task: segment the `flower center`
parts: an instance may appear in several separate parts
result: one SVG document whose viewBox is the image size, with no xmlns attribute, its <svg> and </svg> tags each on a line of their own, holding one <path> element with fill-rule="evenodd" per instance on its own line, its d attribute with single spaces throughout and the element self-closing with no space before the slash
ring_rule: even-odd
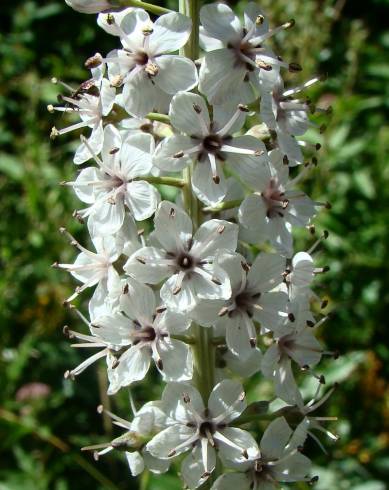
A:
<svg viewBox="0 0 389 490">
<path fill-rule="evenodd" d="M 209 421 L 205 421 L 203 422 L 202 422 L 199 428 L 199 432 L 200 436 L 206 438 L 210 438 L 208 437 L 216 432 L 216 429 L 213 423 Z"/>
<path fill-rule="evenodd" d="M 285 197 L 285 194 L 273 178 L 261 195 L 264 201 L 267 208 L 267 212 L 266 214 L 268 218 L 283 217 L 284 215 L 284 211 L 288 205 L 288 201 Z"/>
<path fill-rule="evenodd" d="M 136 64 L 143 66 L 147 64 L 149 60 L 149 57 L 146 52 L 142 51 L 138 51 L 134 56 L 134 60 Z"/>
<path fill-rule="evenodd" d="M 194 265 L 194 261 L 193 257 L 188 254 L 184 253 L 177 257 L 177 263 L 178 267 L 182 270 L 188 270 L 192 269 Z"/>
<path fill-rule="evenodd" d="M 203 139 L 203 148 L 209 153 L 217 153 L 221 148 L 223 144 L 222 138 L 218 135 L 214 134 L 210 134 Z"/>
<path fill-rule="evenodd" d="M 133 344 L 135 345 L 141 342 L 150 342 L 154 341 L 156 337 L 156 333 L 154 328 L 151 326 L 147 326 L 136 332 L 134 336 L 134 340 Z"/>
</svg>

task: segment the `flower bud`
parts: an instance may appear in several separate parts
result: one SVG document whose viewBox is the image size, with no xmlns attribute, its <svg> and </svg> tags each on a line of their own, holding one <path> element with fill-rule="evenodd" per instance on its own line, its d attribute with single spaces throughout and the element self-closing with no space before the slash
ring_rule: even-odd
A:
<svg viewBox="0 0 389 490">
<path fill-rule="evenodd" d="M 115 7 L 115 3 L 110 0 L 65 0 L 66 4 L 75 10 L 82 13 L 92 14 L 102 12 L 108 9 Z"/>
</svg>

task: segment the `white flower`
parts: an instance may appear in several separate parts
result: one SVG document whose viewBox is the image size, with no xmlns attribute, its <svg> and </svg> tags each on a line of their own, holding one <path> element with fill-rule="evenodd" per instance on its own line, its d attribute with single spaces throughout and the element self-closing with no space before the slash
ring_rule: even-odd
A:
<svg viewBox="0 0 389 490">
<path fill-rule="evenodd" d="M 91 239 L 97 252 L 92 252 L 81 245 L 62 227 L 60 231 L 66 234 L 74 246 L 79 249 L 81 253 L 77 256 L 76 260 L 73 264 L 59 263 L 54 264 L 52 266 L 67 270 L 71 275 L 84 284 L 81 286 L 77 287 L 75 291 L 65 302 L 68 303 L 75 299 L 80 293 L 89 287 L 97 285 L 94 295 L 106 297 L 109 294 L 110 286 L 118 280 L 118 274 L 114 266 L 121 253 L 118 244 L 113 236 L 97 236 L 93 234 L 91 229 L 89 230 L 91 234 Z"/>
<path fill-rule="evenodd" d="M 261 439 L 260 446 L 260 457 L 238 465 L 234 465 L 240 473 L 228 473 L 220 476 L 212 487 L 212 490 L 276 490 L 280 488 L 279 482 L 294 482 L 303 481 L 310 482 L 311 478 L 307 476 L 311 470 L 311 461 L 305 456 L 299 452 L 298 441 L 299 438 L 295 438 L 292 430 L 289 426 L 284 417 L 279 417 L 272 421 L 266 429 Z"/>
<path fill-rule="evenodd" d="M 67 105 L 55 107 L 51 106 L 48 107 L 51 112 L 52 110 L 77 114 L 81 118 L 81 122 L 72 125 L 59 130 L 55 127 L 52 129 L 51 136 L 53 138 L 78 129 L 88 127 L 92 130 L 89 138 L 78 147 L 73 160 L 75 164 L 79 164 L 83 163 L 91 158 L 90 148 L 94 154 L 99 154 L 103 144 L 103 118 L 111 112 L 115 101 L 116 91 L 110 84 L 109 80 L 103 77 L 103 71 L 100 67 L 92 70 L 93 78 L 83 83 L 77 90 L 73 91 L 70 97 L 66 96 L 61 96 L 61 98 Z"/>
<path fill-rule="evenodd" d="M 315 213 L 315 203 L 301 191 L 292 189 L 297 180 L 289 180 L 289 167 L 284 164 L 282 155 L 279 150 L 274 150 L 269 153 L 270 161 L 268 166 L 262 166 L 257 179 L 253 178 L 251 188 L 256 191 L 244 199 L 239 210 L 239 219 L 243 226 L 258 233 L 258 238 L 262 240 L 269 239 L 276 250 L 290 257 L 293 253 L 292 226 L 306 226 Z"/>
<path fill-rule="evenodd" d="M 154 213 L 159 201 L 159 192 L 151 185 L 140 178 L 150 173 L 152 165 L 151 157 L 154 147 L 154 142 L 151 135 L 142 133 L 128 136 L 123 142 L 119 131 L 112 125 L 107 125 L 104 130 L 104 142 L 102 150 L 102 159 L 95 157 L 98 167 L 87 167 L 81 171 L 76 181 L 67 184 L 73 186 L 78 197 L 83 201 L 91 205 L 87 208 L 76 213 L 82 218 L 89 217 L 92 226 L 99 235 L 115 234 L 123 226 L 126 206 L 135 220 L 140 221 L 147 219 Z"/>
<path fill-rule="evenodd" d="M 181 333 L 190 327 L 190 319 L 179 313 L 169 311 L 162 307 L 156 308 L 155 293 L 147 286 L 138 283 L 134 280 L 129 279 L 125 285 L 120 300 L 120 311 L 112 311 L 108 309 L 90 322 L 80 315 L 89 328 L 92 335 L 86 335 L 67 329 L 66 332 L 70 338 L 76 338 L 85 342 L 81 344 L 75 344 L 76 347 L 103 348 L 97 354 L 93 355 L 74 369 L 67 372 L 67 377 L 73 377 L 81 373 L 91 364 L 102 357 L 107 357 L 109 385 L 108 394 L 114 394 L 122 387 L 127 386 L 144 378 L 149 369 L 151 358 L 166 381 L 178 381 L 191 379 L 193 366 L 192 355 L 189 346 L 181 341 L 171 338 L 171 334 Z"/>
<path fill-rule="evenodd" d="M 318 77 L 312 79 L 300 86 L 292 89 L 285 90 L 282 78 L 278 77 L 271 91 L 263 91 L 260 104 L 260 114 L 263 121 L 269 129 L 276 132 L 278 145 L 283 156 L 287 159 L 289 166 L 294 166 L 303 163 L 303 155 L 300 147 L 304 143 L 296 141 L 295 136 L 299 136 L 304 134 L 310 126 L 315 125 L 309 119 L 308 115 L 312 112 L 312 107 L 305 101 L 293 99 L 292 95 L 298 93 L 304 89 L 319 81 Z"/>
<path fill-rule="evenodd" d="M 304 326 L 277 338 L 276 342 L 271 345 L 263 356 L 261 365 L 262 373 L 274 382 L 276 395 L 290 404 L 302 405 L 302 398 L 295 380 L 292 368 L 292 359 L 302 369 L 308 371 L 319 363 L 323 354 L 327 354 L 323 349 L 320 343 L 316 338 L 314 333 L 318 326 L 322 324 L 325 319 L 325 317 L 312 327 Z"/>
<path fill-rule="evenodd" d="M 122 344 L 128 346 L 124 352 L 117 359 L 116 365 L 111 372 L 109 394 L 113 394 L 121 388 L 144 378 L 149 368 L 151 357 L 165 381 L 179 381 L 188 380 L 192 378 L 193 363 L 191 350 L 188 345 L 181 341 L 171 338 L 171 334 L 178 334 L 188 329 L 192 321 L 180 313 L 167 310 L 163 307 L 156 308 L 156 302 L 154 293 L 150 287 L 140 284 L 133 280 L 129 279 L 120 301 L 121 309 L 125 316 L 121 316 L 120 321 L 122 326 L 119 333 L 114 317 L 101 318 L 94 322 L 99 327 L 93 330 L 94 334 L 104 338 L 109 342 L 111 337 L 120 336 Z"/>
<path fill-rule="evenodd" d="M 119 36 L 120 38 L 121 31 L 119 26 L 122 20 L 127 14 L 133 10 L 133 7 L 129 7 L 118 11 L 113 11 L 106 13 L 99 13 L 97 20 L 97 24 L 106 32 L 112 35 Z"/>
<path fill-rule="evenodd" d="M 187 311 L 193 308 L 200 299 L 213 299 L 228 298 L 231 293 L 230 281 L 227 274 L 218 264 L 217 255 L 224 250 L 234 251 L 237 244 L 237 226 L 222 220 L 211 220 L 203 223 L 193 236 L 191 220 L 187 214 L 175 205 L 167 201 L 163 201 L 158 208 L 154 221 L 155 229 L 153 236 L 160 244 L 162 248 L 154 246 L 144 247 L 133 254 L 124 266 L 126 272 L 141 282 L 152 284 L 157 284 L 167 278 L 160 291 L 161 298 L 168 307 L 180 311 Z"/>
<path fill-rule="evenodd" d="M 233 107 L 233 116 L 227 108 L 219 108 L 215 110 L 212 122 L 204 98 L 198 95 L 190 93 L 179 93 L 172 98 L 169 114 L 172 125 L 186 135 L 178 134 L 164 140 L 158 145 L 154 158 L 154 164 L 161 169 L 172 172 L 180 171 L 187 166 L 194 160 L 195 164 L 192 179 L 192 186 L 198 198 L 206 204 L 215 204 L 225 197 L 227 190 L 227 185 L 223 170 L 223 163 L 227 164 L 245 180 L 250 182 L 252 171 L 262 164 L 261 155 L 266 153 L 264 144 L 252 136 L 244 136 L 232 137 L 231 133 L 240 129 L 244 123 L 247 108 L 243 106 Z"/>
<path fill-rule="evenodd" d="M 115 50 L 109 53 L 106 59 L 108 64 L 109 76 L 112 86 L 123 86 L 123 99 L 125 108 L 131 115 L 141 117 L 154 110 L 165 111 L 172 95 L 181 90 L 189 90 L 197 85 L 197 71 L 193 62 L 183 56 L 168 54 L 178 50 L 187 42 L 191 29 L 191 20 L 183 15 L 173 12 L 162 15 L 153 23 L 147 13 L 140 9 L 134 9 L 123 18 L 118 26 L 123 49 Z"/>
<path fill-rule="evenodd" d="M 311 400 L 307 403 L 302 402 L 298 405 L 292 406 L 287 406 L 280 409 L 277 413 L 283 414 L 292 426 L 296 426 L 295 432 L 298 436 L 300 440 L 301 445 L 307 436 L 309 436 L 315 441 L 325 454 L 327 454 L 327 452 L 319 439 L 313 431 L 316 430 L 327 435 L 332 441 L 337 441 L 339 437 L 335 434 L 324 427 L 323 422 L 336 421 L 338 417 L 315 416 L 311 414 L 322 406 L 330 397 L 338 385 L 336 385 L 332 388 L 319 400 L 319 395 L 322 383 L 319 383 L 315 394 Z"/>
<path fill-rule="evenodd" d="M 216 451 L 227 460 L 239 462 L 258 456 L 258 448 L 252 436 L 246 431 L 230 426 L 233 420 L 237 418 L 246 407 L 245 394 L 240 383 L 232 380 L 224 380 L 215 386 L 209 398 L 207 409 L 198 391 L 192 385 L 181 383 L 172 383 L 167 385 L 162 396 L 162 408 L 168 419 L 167 423 L 168 427 L 153 438 L 146 447 L 151 454 L 157 458 L 166 459 L 172 458 L 190 450 L 190 454 L 184 459 L 181 467 L 182 475 L 187 485 L 193 489 L 201 485 L 212 473 L 216 464 Z"/>
<path fill-rule="evenodd" d="M 257 96 L 259 90 L 267 89 L 273 85 L 275 81 L 281 66 L 293 71 L 301 69 L 298 65 L 285 63 L 270 50 L 264 46 L 264 42 L 280 30 L 291 27 L 294 23 L 293 21 L 288 22 L 276 29 L 270 30 L 262 12 L 256 4 L 252 2 L 247 5 L 244 16 L 244 27 L 239 19 L 229 7 L 221 2 L 203 6 L 200 13 L 200 18 L 203 28 L 202 38 L 205 49 L 210 51 L 206 53 L 201 65 L 200 74 L 199 90 L 204 93 L 212 104 L 221 104 L 232 98 L 239 98 L 240 102 L 248 103 L 253 101 Z M 219 44 L 215 40 L 221 41 L 223 47 L 219 49 Z"/>
<path fill-rule="evenodd" d="M 75 10 L 82 13 L 92 14 L 101 12 L 116 6 L 118 5 L 118 2 L 114 0 L 65 0 L 66 4 Z"/>
<path fill-rule="evenodd" d="M 203 325 L 215 324 L 217 328 L 223 326 L 226 332 L 226 343 L 231 352 L 240 357 L 244 362 L 250 355 L 252 349 L 256 347 L 257 335 L 254 321 L 259 322 L 263 331 L 267 331 L 279 325 L 286 316 L 286 306 L 288 298 L 284 292 L 278 291 L 273 291 L 283 280 L 283 273 L 285 269 L 285 258 L 275 254 L 259 254 L 251 268 L 240 254 L 228 254 L 221 256 L 219 264 L 229 275 L 232 291 L 231 298 L 224 302 L 201 302 L 193 312 L 193 317 Z"/>
<path fill-rule="evenodd" d="M 114 425 L 126 430 L 126 432 L 120 436 L 105 444 L 100 444 L 83 448 L 83 450 L 91 450 L 95 451 L 95 459 L 114 450 L 124 451 L 130 471 L 132 476 L 136 476 L 143 472 L 146 468 L 152 472 L 158 474 L 166 472 L 169 467 L 169 461 L 156 458 L 149 453 L 146 449 L 144 440 L 165 427 L 166 423 L 166 417 L 160 407 L 160 402 L 147 402 L 140 410 L 136 410 L 130 395 L 131 404 L 134 415 L 134 419 L 130 422 L 116 415 L 100 406 L 98 408 L 98 413 L 104 413 L 112 419 Z"/>
</svg>

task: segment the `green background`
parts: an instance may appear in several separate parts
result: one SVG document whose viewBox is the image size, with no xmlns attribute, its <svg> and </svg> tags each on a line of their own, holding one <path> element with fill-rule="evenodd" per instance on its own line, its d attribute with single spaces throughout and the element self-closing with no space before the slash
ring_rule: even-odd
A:
<svg viewBox="0 0 389 490">
<path fill-rule="evenodd" d="M 50 268 L 53 261 L 70 262 L 76 255 L 57 230 L 65 225 L 82 240 L 85 232 L 70 216 L 78 204 L 69 190 L 57 184 L 74 176 L 72 156 L 78 138 L 75 134 L 49 142 L 50 126 L 63 127 L 70 122 L 48 113 L 45 105 L 55 102 L 58 89 L 49 82 L 53 75 L 76 86 L 88 77 L 82 62 L 97 51 L 104 53 L 117 46 L 117 39 L 97 29 L 94 17 L 75 13 L 60 0 L 3 0 L 1 4 L 0 63 L 0 412 L 0 490 L 134 489 L 139 488 L 158 490 L 180 488 L 179 482 L 169 475 L 152 479 L 147 474 L 138 482 L 131 479 L 122 454 L 106 456 L 96 463 L 78 447 L 109 440 L 119 433 L 95 411 L 101 401 L 123 417 L 130 417 L 126 393 L 107 401 L 104 363 L 83 373 L 75 383 L 63 380 L 63 372 L 79 363 L 87 353 L 73 350 L 62 334 L 62 326 L 68 323 L 75 329 L 82 328 L 76 317 L 60 305 L 75 286 L 67 274 Z M 340 360 L 322 363 L 328 386 L 336 381 L 341 384 L 322 412 L 340 418 L 330 426 L 342 436 L 337 445 L 322 439 L 329 451 L 327 456 L 311 443 L 307 451 L 321 467 L 314 471 L 322 477 L 316 487 L 320 490 L 384 490 L 389 479 L 389 349 L 387 344 L 389 281 L 388 223 L 389 195 L 389 127 L 386 119 L 389 103 L 389 30 L 385 30 L 389 2 L 385 0 L 362 2 L 336 0 L 263 0 L 261 4 L 274 26 L 294 17 L 297 26 L 276 38 L 275 47 L 285 59 L 299 62 L 305 71 L 296 78 L 302 81 L 317 73 L 329 74 L 326 82 L 308 92 L 314 101 L 332 104 L 334 114 L 327 118 L 327 131 L 319 137 L 315 131 L 307 136 L 322 143 L 318 166 L 304 185 L 314 199 L 331 201 L 332 209 L 321 213 L 315 222 L 318 230 L 328 229 L 331 235 L 321 249 L 319 260 L 332 269 L 320 278 L 321 294 L 330 299 L 326 311 L 334 313 L 320 334 L 329 348 L 341 352 Z M 134 390 L 138 402 L 159 396 L 160 387 L 154 375 Z M 251 382 L 251 395 L 266 396 L 268 387 Z M 298 235 L 299 248 L 306 249 L 313 241 L 305 234 Z M 243 3 L 235 6 L 241 12 Z"/>
</svg>

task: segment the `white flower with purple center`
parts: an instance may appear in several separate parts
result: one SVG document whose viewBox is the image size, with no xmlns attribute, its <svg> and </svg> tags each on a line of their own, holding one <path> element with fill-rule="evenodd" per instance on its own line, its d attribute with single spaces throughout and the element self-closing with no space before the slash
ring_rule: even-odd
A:
<svg viewBox="0 0 389 490">
<path fill-rule="evenodd" d="M 123 224 L 127 207 L 134 220 L 142 221 L 148 218 L 154 213 L 159 201 L 159 192 L 141 177 L 149 175 L 152 167 L 152 155 L 154 148 L 154 141 L 151 135 L 143 133 L 129 135 L 123 142 L 119 131 L 112 125 L 107 125 L 104 130 L 104 141 L 101 158 L 93 155 L 98 167 L 88 167 L 82 170 L 75 182 L 70 182 L 66 184 L 73 186 L 78 197 L 84 202 L 91 205 L 87 208 L 76 212 L 82 218 L 87 217 L 99 234 L 103 235 L 113 234 L 119 231 Z"/>
<path fill-rule="evenodd" d="M 58 111 L 68 113 L 76 114 L 80 117 L 81 121 L 61 129 L 53 128 L 50 136 L 54 138 L 72 131 L 88 127 L 91 129 L 91 133 L 87 140 L 83 141 L 76 151 L 73 162 L 76 164 L 82 164 L 91 158 L 90 148 L 95 154 L 99 154 L 103 145 L 103 118 L 111 112 L 115 101 L 116 91 L 111 85 L 108 79 L 103 77 L 105 67 L 92 69 L 92 78 L 83 83 L 78 89 L 74 90 L 65 84 L 61 83 L 71 92 L 71 96 L 61 96 L 61 100 L 66 103 L 64 106 L 48 106 L 49 111 Z"/>
<path fill-rule="evenodd" d="M 255 322 L 259 322 L 263 331 L 268 331 L 282 322 L 286 316 L 288 296 L 282 291 L 273 291 L 283 280 L 283 273 L 285 269 L 285 258 L 275 254 L 260 254 L 250 267 L 240 254 L 227 254 L 221 257 L 220 265 L 228 273 L 231 283 L 232 293 L 231 298 L 226 301 L 200 302 L 197 308 L 193 311 L 192 316 L 202 325 L 214 325 L 218 328 L 225 328 L 227 345 L 233 354 L 237 355 L 244 361 L 251 355 L 251 351 L 256 347 L 257 337 Z"/>
<path fill-rule="evenodd" d="M 301 147 L 308 144 L 297 140 L 294 136 L 301 136 L 312 126 L 316 125 L 309 120 L 309 115 L 314 110 L 310 104 L 305 100 L 294 99 L 293 96 L 308 87 L 320 80 L 317 76 L 300 86 L 289 89 L 285 89 L 282 78 L 278 77 L 276 82 L 271 91 L 263 91 L 260 103 L 260 114 L 263 121 L 269 129 L 275 131 L 277 138 L 277 142 L 281 152 L 288 162 L 289 166 L 294 166 L 303 163 L 303 156 Z M 314 149 L 319 149 L 321 145 L 316 145 Z"/>
<path fill-rule="evenodd" d="M 290 257 L 293 253 L 292 225 L 296 226 L 305 227 L 315 214 L 315 206 L 320 204 L 314 202 L 302 191 L 292 189 L 300 178 L 299 174 L 295 179 L 289 180 L 289 167 L 284 163 L 281 151 L 273 150 L 269 153 L 270 159 L 269 164 L 262 166 L 259 170 L 257 178 L 253 177 L 251 184 L 254 193 L 245 198 L 239 209 L 239 219 L 242 225 L 252 232 L 257 232 L 258 239 L 262 241 L 269 240 L 276 250 Z"/>
<path fill-rule="evenodd" d="M 109 78 L 113 86 L 123 87 L 123 100 L 125 108 L 132 116 L 142 117 L 154 110 L 161 112 L 166 111 L 171 98 L 175 93 L 192 89 L 196 86 L 198 80 L 196 67 L 192 61 L 182 56 L 170 54 L 185 45 L 191 32 L 191 19 L 181 14 L 173 12 L 162 15 L 153 23 L 147 12 L 141 9 L 134 9 L 121 19 L 117 28 L 123 48 L 110 52 L 105 60 L 108 64 Z"/>
<path fill-rule="evenodd" d="M 222 3 L 216 3 L 203 6 L 200 13 L 200 18 L 203 29 L 202 36 L 204 48 L 207 52 L 201 64 L 200 72 L 199 91 L 204 93 L 212 104 L 222 104 L 229 100 L 239 98 L 240 102 L 249 103 L 256 99 L 260 91 L 269 89 L 275 82 L 281 66 L 292 71 L 301 69 L 296 63 L 289 64 L 283 61 L 268 48 L 264 46 L 265 41 L 278 32 L 293 26 L 294 22 L 290 21 L 271 31 L 262 12 L 254 2 L 247 4 L 244 15 L 244 26 L 230 7 Z M 221 47 L 216 41 L 221 41 Z"/>
<path fill-rule="evenodd" d="M 299 446 L 300 438 L 300 434 L 295 435 L 283 416 L 272 421 L 268 426 L 262 436 L 259 447 L 260 451 L 260 455 L 256 458 L 238 465 L 229 465 L 239 471 L 239 473 L 228 473 L 218 477 L 211 490 L 276 490 L 280 488 L 279 482 L 310 482 L 312 478 L 308 476 L 311 470 L 311 462 L 307 457 L 300 453 L 301 447 Z"/>
<path fill-rule="evenodd" d="M 229 461 L 242 462 L 251 458 L 255 458 L 259 454 L 257 444 L 249 432 L 232 426 L 234 421 L 243 411 L 246 407 L 245 393 L 240 383 L 232 380 L 223 380 L 215 386 L 210 395 L 206 406 L 199 393 L 192 385 L 181 383 L 172 383 L 167 385 L 162 396 L 162 409 L 168 418 L 167 423 L 168 427 L 153 438 L 146 446 L 147 450 L 154 456 L 161 459 L 169 459 L 190 451 L 182 463 L 181 470 L 184 481 L 189 488 L 195 489 L 208 479 L 215 468 L 216 462 L 216 452 L 225 459 Z"/>
<path fill-rule="evenodd" d="M 171 122 L 175 129 L 185 134 L 176 134 L 162 141 L 157 147 L 153 161 L 155 165 L 165 171 L 176 172 L 186 168 L 193 160 L 195 164 L 192 177 L 192 186 L 195 193 L 202 202 L 210 205 L 218 203 L 227 195 L 227 181 L 225 177 L 223 168 L 225 164 L 238 173 L 243 180 L 250 182 L 252 174 L 258 166 L 262 166 L 267 154 L 263 143 L 255 138 L 248 135 L 233 137 L 232 133 L 238 131 L 244 124 L 247 108 L 241 105 L 234 107 L 232 111 L 225 107 L 215 108 L 212 122 L 204 98 L 196 94 L 188 93 L 178 93 L 172 100 L 169 113 Z"/>
<path fill-rule="evenodd" d="M 160 293 L 162 300 L 168 307 L 178 311 L 189 311 L 197 304 L 200 299 L 226 299 L 230 297 L 231 291 L 230 281 L 227 274 L 218 263 L 218 256 L 224 251 L 231 251 L 235 250 L 237 243 L 238 226 L 225 221 L 215 219 L 203 223 L 193 236 L 192 220 L 184 211 L 168 201 L 163 201 L 157 210 L 154 221 L 155 227 L 153 238 L 162 248 L 155 246 L 144 247 L 134 253 L 123 267 L 126 273 L 141 282 L 151 284 L 156 284 L 165 281 L 161 288 Z"/>
</svg>

